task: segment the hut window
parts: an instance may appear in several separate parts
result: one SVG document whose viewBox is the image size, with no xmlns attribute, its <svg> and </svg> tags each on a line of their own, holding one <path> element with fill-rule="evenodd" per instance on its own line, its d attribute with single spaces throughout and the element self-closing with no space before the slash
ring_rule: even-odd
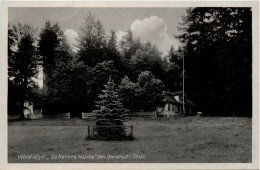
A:
<svg viewBox="0 0 260 170">
<path fill-rule="evenodd" d="M 175 107 L 176 106 L 172 105 L 172 111 L 175 111 Z"/>
<path fill-rule="evenodd" d="M 168 111 L 170 111 L 170 104 L 168 104 Z"/>
</svg>

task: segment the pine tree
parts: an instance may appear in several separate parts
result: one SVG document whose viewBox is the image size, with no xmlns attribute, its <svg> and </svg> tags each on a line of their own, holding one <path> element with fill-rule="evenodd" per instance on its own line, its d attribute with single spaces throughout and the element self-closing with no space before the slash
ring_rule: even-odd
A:
<svg viewBox="0 0 260 170">
<path fill-rule="evenodd" d="M 183 51 L 183 55 L 185 59 L 185 89 L 192 101 L 196 101 L 198 106 L 205 114 L 223 116 L 230 116 L 234 113 L 246 116 L 251 116 L 252 110 L 252 25 L 252 8 L 221 8 L 217 7 L 201 8 L 196 8 L 188 9 L 186 17 L 183 18 L 183 23 L 181 23 L 179 28 L 181 33 L 178 37 L 184 45 Z"/>
<path fill-rule="evenodd" d="M 98 63 L 104 61 L 105 49 L 106 46 L 105 31 L 102 24 L 100 20 L 96 19 L 90 12 L 87 17 L 84 19 L 84 23 L 80 29 L 79 46 L 78 45 L 79 50 L 78 55 L 80 60 L 84 62 L 84 64 L 89 65 L 87 66 L 93 67 Z"/>
<path fill-rule="evenodd" d="M 17 88 L 17 92 L 20 92 L 19 101 L 19 105 L 20 119 L 24 119 L 23 107 L 26 100 L 28 96 L 28 90 L 30 86 L 32 86 L 33 82 L 32 78 L 37 74 L 38 70 L 37 71 L 38 59 L 36 52 L 35 41 L 34 37 L 35 29 L 30 26 L 26 24 L 24 25 L 18 24 L 18 28 L 14 27 L 9 27 L 8 34 L 8 62 L 9 66 L 8 71 L 10 83 L 13 83 L 13 87 Z M 11 103 L 13 101 L 7 101 Z"/>
<path fill-rule="evenodd" d="M 105 86 L 105 90 L 102 90 L 102 94 L 98 96 L 100 100 L 101 101 L 96 101 L 97 105 L 96 105 L 99 109 L 100 110 L 96 110 L 96 115 L 97 119 L 96 123 L 97 129 L 97 138 L 107 140 L 121 140 L 126 139 L 126 133 L 124 125 L 125 117 L 127 111 L 123 106 L 119 99 L 117 90 L 115 85 L 111 78 L 109 76 L 109 80 Z"/>
</svg>

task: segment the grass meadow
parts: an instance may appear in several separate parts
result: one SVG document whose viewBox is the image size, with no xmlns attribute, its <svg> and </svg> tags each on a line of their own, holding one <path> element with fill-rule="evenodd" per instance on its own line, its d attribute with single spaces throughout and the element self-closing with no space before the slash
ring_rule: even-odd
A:
<svg viewBox="0 0 260 170">
<path fill-rule="evenodd" d="M 8 163 L 27 163 L 31 162 L 38 163 L 74 162 L 72 163 L 83 162 L 90 163 L 94 162 L 103 163 L 121 162 L 132 163 L 250 163 L 252 158 L 252 118 L 238 117 L 172 117 L 168 118 L 130 118 L 126 123 L 133 125 L 134 141 L 105 141 L 87 140 L 87 125 L 95 125 L 95 120 L 86 120 L 74 118 L 72 119 L 48 119 L 20 121 L 8 121 Z"/>
</svg>

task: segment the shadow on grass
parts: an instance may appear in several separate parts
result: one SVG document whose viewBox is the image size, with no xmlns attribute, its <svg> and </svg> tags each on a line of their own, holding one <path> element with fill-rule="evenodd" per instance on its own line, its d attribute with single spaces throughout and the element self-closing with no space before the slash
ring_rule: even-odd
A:
<svg viewBox="0 0 260 170">
<path fill-rule="evenodd" d="M 89 140 L 104 141 L 132 141 L 136 140 L 136 138 L 132 136 L 128 136 L 122 137 L 118 138 L 120 137 L 112 138 L 114 137 L 101 137 L 96 136 L 92 137 L 85 137 L 85 140 Z"/>
<path fill-rule="evenodd" d="M 9 119 L 8 122 L 24 122 L 34 120 L 29 118 L 27 119 L 22 119 L 18 118 L 16 119 Z"/>
</svg>

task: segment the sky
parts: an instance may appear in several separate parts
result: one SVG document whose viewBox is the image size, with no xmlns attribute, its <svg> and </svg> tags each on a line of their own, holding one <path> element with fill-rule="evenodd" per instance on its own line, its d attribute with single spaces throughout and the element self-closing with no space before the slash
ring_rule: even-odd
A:
<svg viewBox="0 0 260 170">
<path fill-rule="evenodd" d="M 18 7 L 9 7 L 8 12 L 8 22 L 11 24 L 15 24 L 19 23 L 24 24 L 26 23 L 31 25 L 39 31 L 43 29 L 46 20 L 48 20 L 53 24 L 58 22 L 61 28 L 67 37 L 69 43 L 73 50 L 76 51 L 74 45 L 78 44 L 77 40 L 79 31 L 84 22 L 84 19 L 88 14 L 90 12 L 101 21 L 104 27 L 107 37 L 112 29 L 115 31 L 119 42 L 128 29 L 132 31 L 135 38 L 139 37 L 142 43 L 149 41 L 154 45 L 156 45 L 163 55 L 167 54 L 172 44 L 176 49 L 180 44 L 178 40 L 173 37 L 179 34 L 177 27 L 182 20 L 182 16 L 185 15 L 185 8 L 140 8 L 101 8 L 103 7 L 95 8 L 85 8 L 61 7 Z"/>
</svg>

